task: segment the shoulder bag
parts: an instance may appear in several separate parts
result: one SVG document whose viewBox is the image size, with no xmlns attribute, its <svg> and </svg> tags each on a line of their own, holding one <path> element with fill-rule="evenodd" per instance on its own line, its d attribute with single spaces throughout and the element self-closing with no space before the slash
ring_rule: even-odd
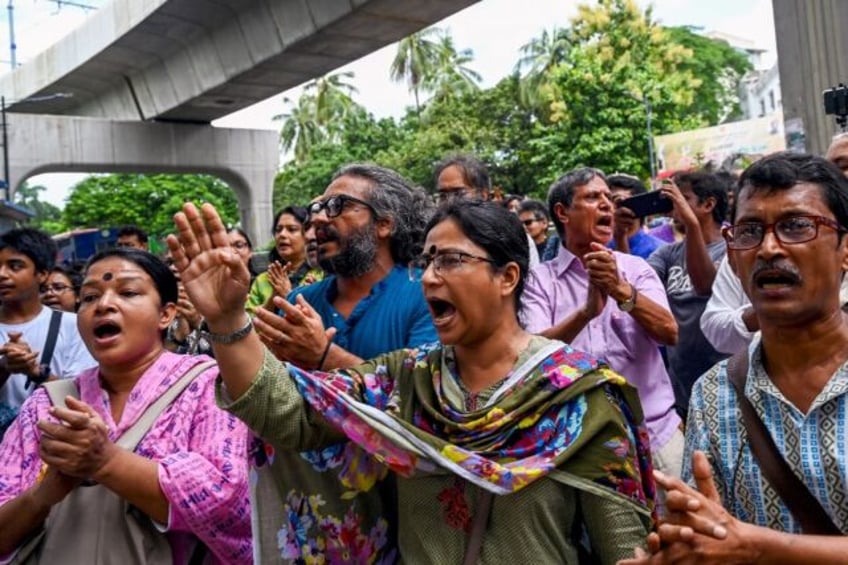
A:
<svg viewBox="0 0 848 565">
<path fill-rule="evenodd" d="M 730 358 L 727 365 L 727 375 L 735 390 L 742 417 L 742 421 L 748 435 L 750 448 L 763 474 L 799 523 L 804 534 L 829 535 L 843 535 L 818 501 L 789 466 L 780 453 L 767 429 L 744 393 L 748 369 L 748 351 L 746 349 Z"/>
<path fill-rule="evenodd" d="M 42 529 L 19 549 L 11 564 L 33 565 L 59 562 L 98 565 L 125 563 L 152 565 L 172 565 L 172 551 L 165 534 L 156 529 L 151 520 L 126 501 L 102 485 L 78 486 L 64 500 L 53 507 Z M 214 365 L 214 360 L 193 366 L 141 415 L 138 421 L 117 440 L 116 445 L 132 452 L 161 414 L 197 376 Z M 75 382 L 69 378 L 43 384 L 54 406 L 65 406 L 65 396 L 80 397 Z M 206 549 L 199 543 L 202 552 Z"/>
</svg>

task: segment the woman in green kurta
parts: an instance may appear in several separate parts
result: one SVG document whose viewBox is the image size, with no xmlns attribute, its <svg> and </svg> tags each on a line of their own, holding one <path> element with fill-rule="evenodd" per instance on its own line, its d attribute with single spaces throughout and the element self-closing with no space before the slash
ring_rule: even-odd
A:
<svg viewBox="0 0 848 565">
<path fill-rule="evenodd" d="M 323 278 L 323 270 L 310 266 L 307 255 L 306 224 L 308 217 L 307 210 L 301 206 L 288 206 L 277 212 L 273 220 L 274 247 L 269 251 L 268 259 L 269 263 L 268 269 L 254 278 L 250 287 L 245 306 L 246 311 L 252 316 L 259 307 L 270 307 L 274 296 L 286 297 L 293 289 L 319 281 Z"/>
<path fill-rule="evenodd" d="M 650 455 L 638 399 L 625 380 L 598 361 L 561 343 L 525 333 L 518 321 L 519 302 L 528 264 L 526 237 L 516 217 L 497 205 L 464 201 L 441 208 L 429 225 L 422 258 L 410 270 L 420 279 L 441 341 L 431 347 L 390 353 L 351 369 L 330 373 L 310 372 L 280 363 L 261 346 L 283 338 L 271 313 L 259 313 L 255 322 L 260 337 L 249 331 L 237 309 L 244 297 L 246 277 L 219 244 L 220 219 L 208 204 L 200 213 L 190 204 L 177 219 L 179 238 L 168 241 L 190 295 L 221 340 L 214 345 L 222 376 L 219 401 L 262 437 L 298 450 L 336 443 L 340 437 L 350 438 L 335 468 L 339 481 L 352 492 L 366 491 L 388 472 L 397 474 L 397 528 L 400 559 L 407 563 L 509 562 L 578 563 L 587 550 L 604 564 L 631 555 L 633 546 L 641 544 L 650 525 L 653 506 Z M 277 533 L 282 555 L 295 562 L 374 562 L 375 548 L 391 544 L 386 523 L 360 524 L 325 514 L 321 493 L 294 493 L 277 512 L 286 513 L 290 530 Z M 285 306 L 287 316 L 312 316 L 303 306 Z M 333 537 L 349 540 L 343 548 L 332 547 Z M 380 560 L 390 561 L 394 556 L 380 553 Z"/>
</svg>

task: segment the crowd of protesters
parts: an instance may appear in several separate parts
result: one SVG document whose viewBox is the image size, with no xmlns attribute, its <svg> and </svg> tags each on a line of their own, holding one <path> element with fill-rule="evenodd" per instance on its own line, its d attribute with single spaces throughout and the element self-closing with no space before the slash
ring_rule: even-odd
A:
<svg viewBox="0 0 848 565">
<path fill-rule="evenodd" d="M 0 235 L 0 556 L 0 563 L 85 562 L 192 563 L 703 563 L 844 563 L 841 535 L 848 531 L 848 408 L 848 324 L 843 314 L 843 275 L 848 266 L 848 143 L 838 135 L 825 158 L 788 152 L 764 156 L 738 175 L 701 169 L 681 171 L 650 187 L 631 175 L 584 167 L 565 172 L 549 189 L 547 203 L 500 193 L 482 162 L 471 155 L 447 156 L 433 172 L 434 195 L 376 164 L 342 166 L 321 195 L 310 202 L 289 203 L 275 215 L 268 269 L 257 273 L 249 234 L 224 223 L 212 205 L 184 205 L 162 258 L 150 254 L 145 230 L 130 225 L 119 232 L 117 248 L 98 253 L 78 272 L 55 265 L 56 246 L 46 234 L 24 226 Z M 655 189 L 671 211 L 663 218 L 638 216 L 628 203 Z"/>
</svg>

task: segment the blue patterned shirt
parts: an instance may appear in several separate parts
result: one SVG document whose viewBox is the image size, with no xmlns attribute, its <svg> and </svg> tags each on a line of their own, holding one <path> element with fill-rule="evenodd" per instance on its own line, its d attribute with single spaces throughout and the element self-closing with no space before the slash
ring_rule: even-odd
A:
<svg viewBox="0 0 848 565">
<path fill-rule="evenodd" d="M 848 363 L 841 365 L 819 394 L 806 414 L 797 409 L 779 390 L 768 377 L 762 364 L 761 343 L 758 336 L 749 348 L 750 360 L 745 392 L 787 463 L 818 500 L 840 530 L 848 532 L 848 404 Z M 712 465 L 715 481 L 724 506 L 733 515 L 743 521 L 791 533 L 801 533 L 800 527 L 786 506 L 765 478 L 751 452 L 746 431 L 742 423 L 735 393 L 726 373 L 727 362 L 723 361 L 714 367 L 695 384 L 691 398 L 687 426 L 684 462 L 689 462 L 695 449 L 705 451 Z M 684 463 L 683 479 L 692 483 L 691 465 Z"/>
</svg>

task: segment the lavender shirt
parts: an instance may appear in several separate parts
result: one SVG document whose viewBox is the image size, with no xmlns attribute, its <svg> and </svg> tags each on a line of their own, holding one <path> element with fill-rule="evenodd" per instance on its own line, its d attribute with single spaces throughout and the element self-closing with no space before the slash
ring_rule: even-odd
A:
<svg viewBox="0 0 848 565">
<path fill-rule="evenodd" d="M 675 399 L 669 376 L 665 368 L 656 342 L 631 315 L 620 310 L 614 300 L 609 299 L 600 315 L 589 322 L 569 345 L 606 360 L 612 369 L 624 376 L 638 391 L 650 436 L 652 449 L 657 450 L 664 446 L 678 428 L 681 421 L 674 408 Z M 560 247 L 558 255 L 554 259 L 542 263 L 531 271 L 523 296 L 523 318 L 528 332 L 539 333 L 561 322 L 576 310 L 585 307 L 588 291 L 588 275 L 581 261 L 564 247 Z M 614 251 L 621 278 L 635 286 L 641 296 L 645 296 L 666 309 L 669 308 L 664 288 L 656 273 L 643 258 Z"/>
</svg>

